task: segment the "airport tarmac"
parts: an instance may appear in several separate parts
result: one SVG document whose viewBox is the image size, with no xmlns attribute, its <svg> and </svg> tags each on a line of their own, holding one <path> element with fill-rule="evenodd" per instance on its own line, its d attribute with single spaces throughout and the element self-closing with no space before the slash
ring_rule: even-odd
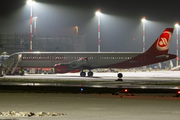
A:
<svg viewBox="0 0 180 120">
<path fill-rule="evenodd" d="M 46 79 L 63 80 L 68 80 L 77 81 L 75 80 L 82 81 L 113 81 L 118 79 L 117 74 L 118 73 L 94 73 L 94 76 L 92 77 L 80 77 L 80 73 L 68 73 L 64 74 L 25 74 L 25 76 L 13 75 L 15 76 L 5 76 L 2 78 L 14 78 L 31 79 Z M 123 81 L 158 81 L 180 81 L 180 71 L 153 71 L 151 72 L 122 72 L 123 76 Z"/>
<path fill-rule="evenodd" d="M 56 74 L 27 74 L 24 76 L 15 75 L 13 76 L 5 76 L 0 79 L 0 84 L 2 89 L 3 87 L 4 89 L 0 91 L 10 91 L 11 93 L 11 86 L 16 86 L 16 92 L 17 90 L 22 88 L 25 90 L 27 85 L 28 86 L 32 86 L 34 88 L 39 88 L 40 92 L 45 90 L 40 88 L 45 87 L 49 87 L 52 89 L 51 90 L 59 92 L 59 89 L 54 89 L 57 88 L 62 88 L 67 87 L 76 90 L 76 88 L 91 88 L 91 90 L 87 89 L 83 92 L 93 93 L 99 88 L 102 90 L 97 93 L 101 92 L 104 93 L 104 92 L 113 93 L 113 91 L 117 92 L 119 90 L 129 89 L 132 93 L 140 93 L 144 92 L 144 93 L 148 92 L 157 93 L 172 93 L 176 94 L 178 91 L 180 87 L 180 72 L 172 71 L 158 71 L 156 72 L 123 72 L 124 76 L 122 80 L 117 78 L 117 73 L 94 73 L 94 77 L 80 77 L 78 73 Z M 105 89 L 111 89 L 113 90 L 109 92 Z M 31 91 L 31 88 L 26 91 Z M 64 89 L 65 92 L 68 89 Z M 72 90 L 68 92 L 72 93 Z M 8 86 L 10 90 L 7 89 Z"/>
<path fill-rule="evenodd" d="M 55 120 L 111 120 L 151 120 L 155 119 L 162 120 L 178 120 L 180 117 L 180 99 L 176 97 L 172 97 L 172 96 L 168 94 L 156 95 L 146 95 L 138 94 L 135 96 L 125 96 L 106 94 L 51 94 L 47 94 L 41 93 L 43 94 L 31 93 L 27 94 L 17 93 L 0 93 L 1 98 L 0 101 L 0 112 L 14 111 L 23 112 L 27 111 L 28 112 L 51 112 L 62 113 L 67 114 L 63 116 L 45 117 L 16 117 L 6 116 L 8 117 L 1 116 L 0 119 L 5 119 L 28 120 L 50 120 L 48 119 Z"/>
<path fill-rule="evenodd" d="M 121 119 L 130 120 L 150 120 L 154 119 L 163 120 L 175 120 L 179 119 L 180 115 L 180 97 L 172 97 L 176 95 L 173 93 L 163 93 L 153 94 L 137 93 L 132 96 L 127 95 L 129 94 L 120 93 L 119 95 L 105 94 L 85 94 L 85 92 L 80 92 L 75 94 L 69 93 L 71 94 L 55 93 L 36 93 L 32 92 L 16 93 L 12 92 L 6 93 L 0 92 L 0 112 L 14 111 L 23 112 L 49 112 L 62 113 L 67 114 L 63 116 L 49 117 L 24 117 L 0 116 L 0 119 L 32 120 L 50 120 L 48 119 L 57 120 L 103 120 L 117 120 Z M 32 79 L 51 79 L 59 81 L 69 80 L 77 82 L 78 81 L 88 81 L 85 83 L 96 81 L 94 87 L 103 87 L 100 85 L 108 85 L 113 84 L 109 87 L 125 87 L 129 86 L 132 87 L 136 87 L 136 85 L 130 83 L 143 83 L 137 86 L 141 87 L 145 87 L 144 82 L 142 81 L 156 82 L 160 81 L 169 82 L 180 82 L 180 72 L 167 71 L 161 72 L 124 72 L 123 82 L 119 81 L 114 81 L 118 79 L 116 78 L 117 73 L 94 73 L 94 77 L 79 77 L 79 73 L 75 73 L 48 75 L 30 75 L 28 74 L 24 76 L 4 76 L 4 79 L 9 78 L 13 78 Z M 177 86 L 173 86 L 176 87 L 170 89 L 177 89 Z M 31 85 L 33 86 L 37 84 L 36 83 Z M 25 84 L 29 86 L 31 84 Z M 161 87 L 166 87 L 165 85 Z M 80 85 L 83 87 L 83 84 Z M 29 87 L 33 89 L 35 88 Z"/>
</svg>

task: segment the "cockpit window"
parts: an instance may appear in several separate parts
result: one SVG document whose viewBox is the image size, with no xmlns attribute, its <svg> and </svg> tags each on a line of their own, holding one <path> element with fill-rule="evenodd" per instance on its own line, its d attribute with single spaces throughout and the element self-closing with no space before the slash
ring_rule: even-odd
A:
<svg viewBox="0 0 180 120">
<path fill-rule="evenodd" d="M 5 60 L 9 58 L 9 55 L 1 55 L 0 58 L 0 63 L 1 63 Z"/>
</svg>

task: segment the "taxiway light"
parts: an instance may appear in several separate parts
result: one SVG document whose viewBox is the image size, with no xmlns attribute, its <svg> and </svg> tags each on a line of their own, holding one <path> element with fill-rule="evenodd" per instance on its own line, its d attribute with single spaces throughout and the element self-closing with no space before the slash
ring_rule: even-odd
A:
<svg viewBox="0 0 180 120">
<path fill-rule="evenodd" d="M 124 92 L 127 93 L 128 91 L 128 89 L 125 89 Z"/>
</svg>

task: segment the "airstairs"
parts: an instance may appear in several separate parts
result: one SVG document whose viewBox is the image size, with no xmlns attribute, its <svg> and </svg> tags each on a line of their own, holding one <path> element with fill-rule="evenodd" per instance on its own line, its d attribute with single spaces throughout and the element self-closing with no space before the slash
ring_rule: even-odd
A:
<svg viewBox="0 0 180 120">
<path fill-rule="evenodd" d="M 14 60 L 12 63 L 8 68 L 5 74 L 7 75 L 9 71 L 12 67 L 14 64 Z"/>
<path fill-rule="evenodd" d="M 19 63 L 20 62 L 17 62 L 11 72 L 11 74 L 14 74 L 15 71 Z"/>
<path fill-rule="evenodd" d="M 8 68 L 8 69 L 5 74 L 7 75 L 10 69 L 12 69 L 11 74 L 14 74 L 15 71 L 21 61 L 21 59 L 22 55 L 20 54 L 19 53 L 18 58 L 19 59 L 15 60 L 13 58 L 12 63 Z"/>
</svg>

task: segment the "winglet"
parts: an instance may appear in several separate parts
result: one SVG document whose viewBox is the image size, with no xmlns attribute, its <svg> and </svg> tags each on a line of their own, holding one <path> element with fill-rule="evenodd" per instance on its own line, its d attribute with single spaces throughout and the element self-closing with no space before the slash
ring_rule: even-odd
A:
<svg viewBox="0 0 180 120">
<path fill-rule="evenodd" d="M 164 31 L 154 43 L 146 52 L 147 53 L 149 53 L 159 55 L 167 54 L 169 49 L 170 44 L 172 36 L 172 35 L 174 28 L 166 28 Z"/>
</svg>

